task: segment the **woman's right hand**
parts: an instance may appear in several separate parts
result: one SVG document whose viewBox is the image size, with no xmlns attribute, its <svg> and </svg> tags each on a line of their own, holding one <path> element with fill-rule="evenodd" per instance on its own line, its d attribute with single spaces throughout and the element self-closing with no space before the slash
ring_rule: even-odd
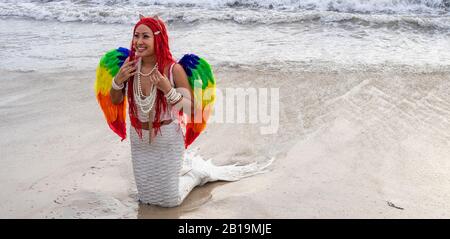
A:
<svg viewBox="0 0 450 239">
<path fill-rule="evenodd" d="M 120 85 L 127 81 L 130 77 L 135 75 L 137 66 L 136 68 L 135 60 L 131 61 L 129 61 L 129 57 L 128 57 L 120 69 L 115 78 L 116 82 L 116 84 Z"/>
</svg>

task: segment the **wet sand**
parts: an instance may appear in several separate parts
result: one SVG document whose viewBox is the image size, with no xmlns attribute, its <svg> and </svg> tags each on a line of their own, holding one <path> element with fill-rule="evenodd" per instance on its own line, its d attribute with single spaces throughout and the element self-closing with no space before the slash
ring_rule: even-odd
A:
<svg viewBox="0 0 450 239">
<path fill-rule="evenodd" d="M 277 135 L 261 135 L 259 131 L 260 124 L 209 124 L 205 134 L 193 145 L 204 158 L 212 158 L 218 164 L 261 162 L 276 158 L 269 172 L 231 183 L 215 182 L 195 189 L 180 207 L 168 209 L 137 204 L 133 179 L 128 139 L 122 142 L 107 127 L 93 93 L 94 71 L 47 73 L 1 71 L 3 85 L 0 89 L 0 116 L 2 120 L 0 127 L 0 178 L 2 189 L 0 193 L 0 217 L 5 218 L 422 218 L 449 218 L 450 210 L 447 200 L 450 196 L 450 102 L 450 72 L 419 73 L 375 72 L 297 72 L 290 70 L 268 72 L 255 69 L 216 70 L 219 88 L 234 87 L 280 87 L 280 125 Z"/>
</svg>

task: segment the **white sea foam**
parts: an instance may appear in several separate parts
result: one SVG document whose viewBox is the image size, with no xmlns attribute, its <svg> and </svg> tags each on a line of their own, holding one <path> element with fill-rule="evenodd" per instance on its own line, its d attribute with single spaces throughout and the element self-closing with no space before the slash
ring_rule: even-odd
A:
<svg viewBox="0 0 450 239">
<path fill-rule="evenodd" d="M 447 71 L 450 66 L 450 54 L 448 50 L 450 35 L 450 16 L 448 12 L 448 1 L 426 0 L 305 0 L 301 1 L 283 0 L 279 1 L 271 0 L 254 1 L 244 0 L 169 0 L 163 1 L 123 0 L 107 1 L 101 0 L 17 1 L 0 1 L 0 33 L 0 58 L 5 68 L 15 70 L 28 69 L 37 70 L 45 68 L 76 66 L 82 68 L 97 65 L 98 57 L 106 50 L 120 46 L 129 47 L 131 25 L 137 21 L 139 12 L 145 15 L 159 14 L 168 23 L 175 57 L 180 57 L 182 53 L 193 52 L 199 54 L 216 66 L 233 68 L 238 67 L 260 68 L 267 70 L 297 69 L 307 71 L 362 70 L 402 69 L 408 71 Z M 30 40 L 36 47 L 28 48 Z M 51 20 L 42 25 L 41 20 Z"/>
<path fill-rule="evenodd" d="M 292 10 L 299 9 L 336 11 L 341 12 L 352 12 L 375 13 L 379 12 L 392 13 L 446 13 L 450 7 L 450 1 L 446 0 L 113 0 L 74 0 L 52 1 L 37 1 L 29 0 L 28 2 L 42 2 L 46 3 L 59 2 L 69 2 L 82 5 L 103 5 L 107 6 L 120 5 L 127 6 L 125 5 L 145 6 L 156 5 L 174 7 L 199 7 L 212 9 L 213 8 L 234 7 L 232 8 L 273 9 L 288 9 Z"/>
<path fill-rule="evenodd" d="M 146 15 L 159 14 L 168 22 L 181 22 L 186 23 L 216 21 L 229 21 L 241 24 L 265 24 L 292 23 L 310 21 L 331 22 L 354 21 L 376 26 L 383 25 L 391 26 L 396 25 L 414 25 L 420 28 L 443 29 L 450 29 L 450 0 L 307 0 L 301 1 L 283 0 L 279 1 L 271 0 L 256 1 L 244 0 L 209 0 L 205 1 L 195 0 L 176 0 L 146 1 L 142 0 L 122 1 L 79 0 L 43 1 L 6 1 L 0 3 L 0 17 L 16 17 L 29 18 L 37 20 L 55 20 L 63 22 L 78 21 L 82 22 L 115 23 L 130 24 L 136 21 L 138 13 Z"/>
<path fill-rule="evenodd" d="M 175 24 L 168 26 L 172 53 L 179 59 L 184 53 L 195 53 L 208 60 L 216 69 L 229 68 L 248 68 L 274 72 L 289 70 L 310 71 L 383 71 L 387 70 L 413 72 L 450 71 L 450 53 L 448 49 L 450 42 L 450 32 L 395 31 L 391 29 L 366 28 L 363 24 L 338 27 L 320 24 L 289 24 L 248 26 L 221 22 L 206 24 L 184 25 Z M 118 25 L 72 22 L 63 23 L 54 21 L 45 22 L 31 20 L 7 19 L 0 22 L 0 53 L 1 69 L 20 71 L 25 70 L 37 71 L 46 69 L 63 68 L 70 70 L 83 70 L 95 68 L 101 55 L 112 48 L 130 46 L 132 26 L 123 24 Z"/>
</svg>

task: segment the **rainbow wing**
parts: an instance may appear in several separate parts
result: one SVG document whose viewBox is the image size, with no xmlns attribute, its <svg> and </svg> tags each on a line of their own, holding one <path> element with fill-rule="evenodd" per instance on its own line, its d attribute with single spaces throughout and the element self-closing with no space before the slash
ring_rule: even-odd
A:
<svg viewBox="0 0 450 239">
<path fill-rule="evenodd" d="M 186 123 L 185 142 L 185 148 L 187 148 L 200 134 L 205 128 L 208 120 L 212 112 L 216 95 L 216 85 L 214 76 L 210 66 L 204 59 L 192 54 L 186 54 L 180 59 L 179 64 L 182 65 L 188 76 L 188 80 L 194 94 L 194 114 L 190 116 L 190 120 Z"/>
<path fill-rule="evenodd" d="M 116 75 L 129 54 L 129 50 L 121 47 L 120 48 L 109 51 L 102 57 L 96 71 L 95 91 L 97 100 L 104 114 L 106 120 L 110 128 L 124 140 L 126 137 L 126 104 L 127 100 L 125 98 L 119 105 L 113 105 L 110 96 L 110 91 L 113 77 Z"/>
</svg>

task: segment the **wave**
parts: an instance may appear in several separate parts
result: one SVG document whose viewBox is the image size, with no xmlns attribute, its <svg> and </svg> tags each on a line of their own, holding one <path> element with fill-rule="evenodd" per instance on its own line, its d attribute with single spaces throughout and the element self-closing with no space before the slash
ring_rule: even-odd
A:
<svg viewBox="0 0 450 239">
<path fill-rule="evenodd" d="M 233 8 L 264 9 L 293 10 L 312 10 L 331 11 L 353 13 L 384 13 L 393 14 L 406 13 L 410 14 L 427 13 L 425 14 L 436 13 L 441 14 L 448 13 L 450 9 L 450 0 L 54 0 L 23 0 L 22 3 L 47 4 L 51 4 L 58 3 L 63 4 L 110 6 L 155 6 L 178 7 L 198 7 L 210 9 Z M 17 1 L 8 1 L 13 2 L 17 3 Z"/>
<path fill-rule="evenodd" d="M 304 0 L 300 1 L 286 0 L 263 0 L 259 1 L 241 0 L 152 0 L 148 1 L 138 0 L 67 0 L 51 1 L 43 0 L 35 1 L 31 0 L 18 2 L 9 0 L 0 3 L 0 17 L 6 18 L 11 17 L 31 18 L 37 20 L 54 20 L 64 22 L 85 22 L 131 24 L 135 22 L 139 13 L 146 15 L 157 14 L 170 23 L 190 23 L 216 21 L 233 22 L 240 24 L 272 24 L 306 22 L 335 23 L 351 23 L 367 25 L 376 27 L 385 26 L 402 26 L 429 29 L 450 29 L 450 0 Z"/>
</svg>

